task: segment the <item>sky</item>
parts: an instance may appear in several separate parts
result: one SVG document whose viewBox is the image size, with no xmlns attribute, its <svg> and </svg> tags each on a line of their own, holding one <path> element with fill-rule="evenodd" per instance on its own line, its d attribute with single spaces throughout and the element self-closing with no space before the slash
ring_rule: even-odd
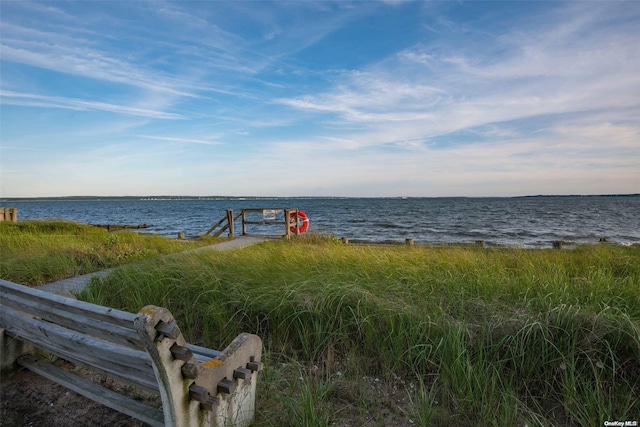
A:
<svg viewBox="0 0 640 427">
<path fill-rule="evenodd" d="M 511 196 L 547 194 L 640 194 L 640 1 L 509 1 L 354 1 L 13 1 L 1 0 L 0 11 L 0 197 L 189 195 L 194 196 L 327 196 L 366 197 Z"/>
</svg>

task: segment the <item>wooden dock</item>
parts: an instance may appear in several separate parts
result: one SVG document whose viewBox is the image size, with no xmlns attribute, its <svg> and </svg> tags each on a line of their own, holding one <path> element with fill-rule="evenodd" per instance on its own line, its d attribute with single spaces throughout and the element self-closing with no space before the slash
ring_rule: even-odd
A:
<svg viewBox="0 0 640 427">
<path fill-rule="evenodd" d="M 227 231 L 230 238 L 235 237 L 235 222 L 241 219 L 241 229 L 242 236 L 248 235 L 248 226 L 257 225 L 263 225 L 284 227 L 283 237 L 288 239 L 293 235 L 297 235 L 305 232 L 309 224 L 309 220 L 305 213 L 296 208 L 247 208 L 241 210 L 240 214 L 234 215 L 233 209 L 228 209 L 225 216 L 217 222 L 208 230 L 202 235 L 209 235 L 213 233 L 213 237 L 218 237 Z M 249 216 L 262 215 L 261 220 L 250 219 Z M 276 218 L 282 214 L 282 220 Z"/>
</svg>

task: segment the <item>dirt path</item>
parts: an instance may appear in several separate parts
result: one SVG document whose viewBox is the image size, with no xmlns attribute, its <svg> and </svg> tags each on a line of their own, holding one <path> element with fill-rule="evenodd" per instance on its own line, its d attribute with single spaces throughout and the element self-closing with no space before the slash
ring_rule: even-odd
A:
<svg viewBox="0 0 640 427">
<path fill-rule="evenodd" d="M 91 282 L 92 277 L 104 277 L 119 267 L 112 268 L 80 276 L 65 279 L 40 286 L 38 289 L 50 292 L 57 292 L 78 293 Z M 180 256 L 185 254 L 209 251 L 225 251 L 239 249 L 263 242 L 268 239 L 259 237 L 243 236 L 235 239 L 212 245 L 189 250 L 165 256 L 170 257 Z M 127 265 L 129 268 L 132 264 Z"/>
</svg>

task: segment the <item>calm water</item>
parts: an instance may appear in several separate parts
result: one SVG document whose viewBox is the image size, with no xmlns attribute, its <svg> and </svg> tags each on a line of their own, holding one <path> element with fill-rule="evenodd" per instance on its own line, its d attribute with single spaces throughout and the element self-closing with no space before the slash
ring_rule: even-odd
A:
<svg viewBox="0 0 640 427">
<path fill-rule="evenodd" d="M 377 242 L 390 241 L 402 242 L 407 238 L 413 238 L 416 243 L 427 244 L 466 243 L 482 240 L 488 245 L 527 247 L 550 247 L 553 241 L 580 243 L 598 242 L 601 237 L 618 244 L 640 244 L 640 196 L 623 197 L 542 197 L 520 198 L 390 198 L 336 199 L 324 198 L 302 199 L 240 200 L 123 200 L 2 202 L 2 206 L 18 207 L 18 219 L 63 219 L 95 224 L 148 224 L 147 232 L 176 236 L 178 232 L 185 232 L 188 237 L 200 235 L 224 216 L 226 209 L 233 209 L 236 215 L 243 208 L 300 208 L 310 217 L 309 231 L 358 240 Z M 278 226 L 263 227 L 249 226 L 248 233 L 280 234 L 284 231 Z M 240 233 L 240 222 L 235 227 Z"/>
</svg>

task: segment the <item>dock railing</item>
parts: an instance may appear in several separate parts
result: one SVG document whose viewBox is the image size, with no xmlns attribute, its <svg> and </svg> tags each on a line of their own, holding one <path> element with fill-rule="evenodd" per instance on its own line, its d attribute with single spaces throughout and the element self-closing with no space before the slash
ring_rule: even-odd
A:
<svg viewBox="0 0 640 427">
<path fill-rule="evenodd" d="M 202 235 L 204 236 L 213 234 L 214 237 L 218 237 L 228 230 L 228 238 L 235 238 L 235 221 L 241 218 L 241 232 L 243 236 L 248 235 L 247 226 L 255 225 L 268 226 L 274 225 L 284 226 L 284 232 L 283 236 L 289 239 L 293 233 L 294 236 L 300 234 L 301 218 L 299 214 L 300 210 L 296 208 L 246 208 L 241 210 L 241 213 L 234 217 L 233 209 L 228 209 L 225 216 L 221 219 Z M 256 220 L 252 217 L 256 214 L 262 215 L 261 220 Z M 279 213 L 283 213 L 282 219 L 277 218 Z"/>
<path fill-rule="evenodd" d="M 234 238 L 234 223 L 237 218 L 238 217 L 234 218 L 233 214 L 233 210 L 228 209 L 225 216 L 219 221 L 215 224 L 207 231 L 202 235 L 204 236 L 209 235 L 219 227 L 221 228 L 212 235 L 215 237 L 219 237 L 224 231 L 228 230 L 228 234 L 230 238 Z"/>
</svg>

